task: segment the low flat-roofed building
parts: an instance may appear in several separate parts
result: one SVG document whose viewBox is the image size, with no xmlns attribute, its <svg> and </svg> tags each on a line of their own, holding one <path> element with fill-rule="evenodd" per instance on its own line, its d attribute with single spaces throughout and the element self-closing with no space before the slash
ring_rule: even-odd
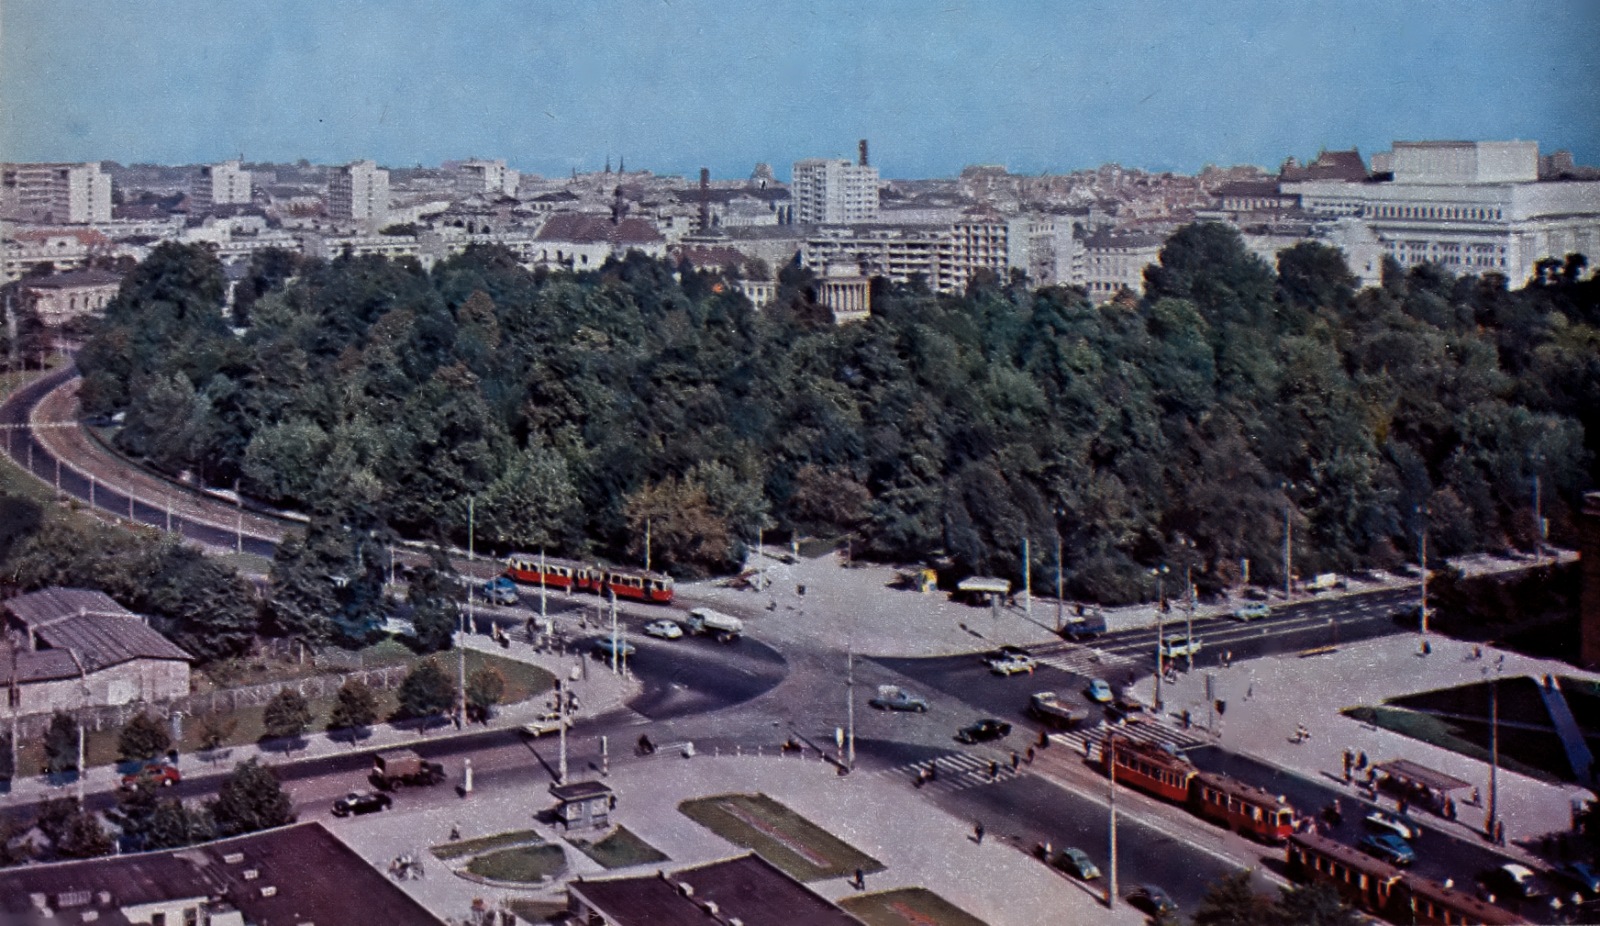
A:
<svg viewBox="0 0 1600 926">
<path fill-rule="evenodd" d="M 297 926 L 301 924 L 382 924 L 386 926 L 439 926 L 440 920 L 317 823 L 310 822 L 177 850 L 0 869 L 0 922 L 22 924 L 94 923 L 98 926 L 206 924 L 213 926 Z"/>
<path fill-rule="evenodd" d="M 120 287 L 121 275 L 95 269 L 89 269 L 33 278 L 26 278 L 19 284 L 24 299 L 37 313 L 44 324 L 56 327 L 69 320 L 87 315 L 98 315 L 117 293 Z"/>
<path fill-rule="evenodd" d="M 746 926 L 862 926 L 860 921 L 753 852 L 737 857 L 656 875 L 574 880 L 568 884 L 569 909 L 585 926 L 700 926 L 738 922 Z"/>
</svg>

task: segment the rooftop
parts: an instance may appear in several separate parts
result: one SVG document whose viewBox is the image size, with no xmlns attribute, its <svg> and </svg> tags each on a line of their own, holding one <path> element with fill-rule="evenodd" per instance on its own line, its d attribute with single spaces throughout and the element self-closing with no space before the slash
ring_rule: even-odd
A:
<svg viewBox="0 0 1600 926">
<path fill-rule="evenodd" d="M 560 213 L 550 217 L 536 235 L 536 240 L 578 243 L 609 243 L 614 246 L 657 243 L 664 239 L 652 223 L 639 218 L 623 218 L 615 222 L 604 216 L 574 213 Z"/>
<path fill-rule="evenodd" d="M 36 290 L 41 289 L 64 289 L 80 287 L 94 287 L 120 284 L 122 277 L 118 274 L 96 269 L 66 272 L 42 277 L 31 278 L 21 281 L 24 288 Z"/>
<path fill-rule="evenodd" d="M 754 853 L 658 875 L 572 881 L 568 890 L 602 913 L 613 926 L 698 926 L 737 919 L 747 926 L 859 926 L 861 922 Z"/>
</svg>

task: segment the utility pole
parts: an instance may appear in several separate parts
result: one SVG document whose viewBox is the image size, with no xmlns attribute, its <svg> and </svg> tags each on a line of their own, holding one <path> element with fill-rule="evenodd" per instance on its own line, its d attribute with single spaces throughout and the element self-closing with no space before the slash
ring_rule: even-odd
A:
<svg viewBox="0 0 1600 926">
<path fill-rule="evenodd" d="M 1062 568 L 1062 542 L 1058 528 L 1055 536 L 1056 544 L 1056 596 L 1057 600 L 1056 619 L 1056 631 L 1058 635 L 1062 632 L 1064 624 L 1064 617 L 1063 610 L 1064 606 L 1063 595 Z"/>
<path fill-rule="evenodd" d="M 847 769 L 853 770 L 855 758 L 854 702 L 853 690 L 854 686 L 853 671 L 853 644 L 847 643 L 847 727 L 845 764 Z"/>
<path fill-rule="evenodd" d="M 615 590 L 611 588 L 610 593 L 611 641 L 611 667 L 614 675 L 619 673 L 620 648 L 619 643 L 618 616 Z"/>
<path fill-rule="evenodd" d="M 540 554 L 539 575 L 541 633 L 547 633 L 549 626 L 547 611 L 546 572 L 545 549 L 541 546 Z"/>
<path fill-rule="evenodd" d="M 1106 760 L 1109 778 L 1109 860 L 1106 902 L 1108 909 L 1114 909 L 1118 891 L 1117 832 L 1116 785 L 1115 777 L 1116 737 L 1108 734 L 1103 742 L 1103 756 Z"/>
<path fill-rule="evenodd" d="M 1292 591 L 1292 531 L 1291 502 L 1288 495 L 1289 484 L 1285 483 L 1283 487 L 1285 494 L 1284 584 L 1286 605 L 1290 602 Z"/>
<path fill-rule="evenodd" d="M 1031 564 L 1029 538 L 1024 537 L 1022 543 L 1022 565 L 1024 581 L 1024 597 L 1025 613 L 1031 618 Z"/>
<path fill-rule="evenodd" d="M 1195 591 L 1191 576 L 1192 572 L 1192 561 L 1186 556 L 1185 571 L 1186 593 L 1187 598 L 1186 621 L 1186 671 L 1193 671 L 1193 660 L 1194 642 L 1192 626 L 1195 604 Z"/>
<path fill-rule="evenodd" d="M 1490 679 L 1491 707 L 1491 754 L 1488 809 L 1485 824 L 1485 834 L 1491 841 L 1495 840 L 1498 822 L 1497 805 L 1498 739 L 1498 687 L 1499 675 Z"/>
<path fill-rule="evenodd" d="M 1157 665 L 1154 708 L 1158 715 L 1163 710 L 1162 687 L 1164 672 L 1164 639 L 1163 634 L 1164 576 L 1170 569 L 1165 563 L 1160 566 L 1149 570 L 1157 579 L 1156 621 L 1158 630 Z"/>
<path fill-rule="evenodd" d="M 239 491 L 240 483 L 236 478 L 235 482 L 234 491 L 236 506 L 236 554 L 242 555 L 242 496 Z M 130 521 L 131 519 L 131 495 L 130 497 Z"/>
<path fill-rule="evenodd" d="M 1542 517 L 1541 490 L 1541 481 L 1539 473 L 1535 473 L 1533 479 L 1534 492 L 1533 496 L 1535 515 L 1536 538 L 1535 543 L 1536 566 L 1542 565 L 1543 561 L 1544 543 L 1546 532 L 1545 523 Z"/>
<path fill-rule="evenodd" d="M 467 605 L 466 620 L 475 626 L 473 611 L 472 569 L 475 564 L 475 499 L 469 496 L 469 570 L 467 586 Z M 466 721 L 465 658 L 466 627 L 462 626 L 458 648 L 458 708 L 461 725 L 464 730 Z"/>
<path fill-rule="evenodd" d="M 1421 530 L 1419 536 L 1419 553 L 1420 575 L 1419 611 L 1420 633 L 1425 637 L 1428 631 L 1427 582 L 1428 571 L 1426 557 L 1427 509 L 1419 506 L 1418 511 L 1421 518 Z"/>
<path fill-rule="evenodd" d="M 565 679 L 557 679 L 557 710 L 559 717 L 559 741 L 558 784 L 563 785 L 567 784 L 568 770 L 567 727 L 568 723 L 568 697 Z"/>
<path fill-rule="evenodd" d="M 645 572 L 651 571 L 651 536 L 652 520 L 647 517 L 646 526 L 645 549 Z"/>
</svg>

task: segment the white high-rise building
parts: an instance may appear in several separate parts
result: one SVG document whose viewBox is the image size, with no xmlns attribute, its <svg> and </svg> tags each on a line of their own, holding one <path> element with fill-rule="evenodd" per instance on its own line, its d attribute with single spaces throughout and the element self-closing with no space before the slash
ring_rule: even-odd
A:
<svg viewBox="0 0 1600 926">
<path fill-rule="evenodd" d="M 101 170 L 99 161 L 80 164 L 45 163 L 33 164 L 8 164 L 0 168 L 0 211 L 7 217 L 24 221 L 64 224 L 92 224 L 110 222 L 112 217 L 112 183 L 110 175 Z"/>
<path fill-rule="evenodd" d="M 803 224 L 830 223 L 843 224 L 871 222 L 877 220 L 879 205 L 879 176 L 876 168 L 842 159 L 804 159 L 794 163 L 790 191 L 794 207 L 795 221 Z"/>
<path fill-rule="evenodd" d="M 190 196 L 194 212 L 204 212 L 217 205 L 246 204 L 251 203 L 253 178 L 250 172 L 243 170 L 239 160 L 230 160 L 218 164 L 202 166 L 192 182 Z"/>
<path fill-rule="evenodd" d="M 1392 151 L 1373 156 L 1374 168 L 1393 179 L 1376 181 L 1314 180 L 1282 183 L 1283 193 L 1300 195 L 1303 210 L 1315 219 L 1354 217 L 1370 230 L 1385 253 L 1405 268 L 1435 262 L 1461 274 L 1501 273 L 1514 288 L 1526 284 L 1537 262 L 1546 258 L 1563 259 L 1569 252 L 1600 256 L 1600 181 L 1538 180 L 1538 148 L 1534 142 L 1396 142 Z"/>
<path fill-rule="evenodd" d="M 461 163 L 458 168 L 457 179 L 457 191 L 463 195 L 482 194 L 492 197 L 505 196 L 515 197 L 520 180 L 520 171 L 508 168 L 504 159 L 487 160 L 473 159 Z"/>
<path fill-rule="evenodd" d="M 361 160 L 337 169 L 330 178 L 328 202 L 329 212 L 333 218 L 360 221 L 376 226 L 386 221 L 389 205 L 389 173 L 370 160 Z"/>
</svg>

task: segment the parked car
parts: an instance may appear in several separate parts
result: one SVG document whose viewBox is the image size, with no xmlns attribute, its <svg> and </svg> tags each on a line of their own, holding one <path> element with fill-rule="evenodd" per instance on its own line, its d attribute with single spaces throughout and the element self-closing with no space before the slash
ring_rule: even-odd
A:
<svg viewBox="0 0 1600 926">
<path fill-rule="evenodd" d="M 154 787 L 169 787 L 181 781 L 181 771 L 175 766 L 163 763 L 150 763 L 124 776 L 121 780 L 122 788 L 130 790 L 142 784 Z"/>
<path fill-rule="evenodd" d="M 1087 696 L 1096 703 L 1107 704 L 1114 700 L 1114 694 L 1108 682 L 1103 679 L 1095 678 L 1090 681 L 1086 689 Z"/>
<path fill-rule="evenodd" d="M 1422 832 L 1420 826 L 1408 817 L 1398 815 L 1378 810 L 1374 810 L 1366 816 L 1365 823 L 1369 828 L 1392 833 L 1407 841 L 1419 838 Z"/>
<path fill-rule="evenodd" d="M 1143 720 L 1146 707 L 1144 703 L 1128 692 L 1123 692 L 1107 707 L 1107 714 L 1113 718 L 1128 721 Z"/>
<path fill-rule="evenodd" d="M 1154 916 L 1165 916 L 1177 912 L 1178 906 L 1161 887 L 1151 884 L 1144 884 L 1137 887 L 1127 898 L 1128 902 Z"/>
<path fill-rule="evenodd" d="M 993 674 L 1008 676 L 1025 672 L 1031 674 L 1036 670 L 1036 663 L 1033 658 L 1025 654 L 1013 654 L 989 660 L 988 665 Z"/>
<path fill-rule="evenodd" d="M 1185 637 L 1175 637 L 1165 640 L 1161 647 L 1161 653 L 1166 659 L 1197 655 L 1202 648 L 1202 641 L 1198 639 L 1191 640 Z"/>
<path fill-rule="evenodd" d="M 1247 621 L 1269 617 L 1272 609 L 1264 602 L 1252 602 L 1243 605 L 1233 611 L 1232 615 L 1236 620 Z"/>
<path fill-rule="evenodd" d="M 1562 866 L 1556 871 L 1557 875 L 1583 892 L 1591 896 L 1600 897 L 1600 870 L 1595 865 L 1585 862 L 1578 861 L 1569 863 Z"/>
<path fill-rule="evenodd" d="M 1523 899 L 1528 899 L 1542 896 L 1548 893 L 1547 889 L 1532 870 L 1523 865 L 1515 863 L 1507 863 L 1487 872 L 1483 879 L 1485 885 L 1495 894 Z"/>
<path fill-rule="evenodd" d="M 647 635 L 658 639 L 675 640 L 683 637 L 683 629 L 676 621 L 661 619 L 646 624 L 642 631 Z"/>
<path fill-rule="evenodd" d="M 928 705 L 925 699 L 920 696 L 893 685 L 878 686 L 877 695 L 869 699 L 869 705 L 877 709 L 923 713 L 927 711 Z"/>
<path fill-rule="evenodd" d="M 519 601 L 515 585 L 512 580 L 505 576 L 499 576 L 479 586 L 479 595 L 489 603 L 497 605 L 515 605 Z"/>
<path fill-rule="evenodd" d="M 1024 647 L 1007 644 L 993 650 L 988 651 L 982 654 L 981 659 L 985 664 L 995 660 L 1015 656 L 1027 656 L 1028 652 Z"/>
<path fill-rule="evenodd" d="M 351 792 L 333 803 L 332 812 L 337 817 L 345 817 L 351 815 L 361 815 L 380 811 L 392 806 L 393 800 L 388 794 L 374 792 Z"/>
<path fill-rule="evenodd" d="M 1031 695 L 1027 711 L 1028 715 L 1055 729 L 1066 730 L 1074 728 L 1088 719 L 1089 713 L 1086 709 L 1062 700 L 1055 691 L 1041 691 Z"/>
<path fill-rule="evenodd" d="M 1362 851 L 1398 866 L 1412 865 L 1416 857 L 1414 849 L 1403 839 L 1393 833 L 1368 834 L 1359 841 L 1359 847 Z"/>
<path fill-rule="evenodd" d="M 1069 847 L 1062 850 L 1052 863 L 1055 868 L 1068 873 L 1082 880 L 1093 880 L 1101 877 L 1101 872 L 1084 851 L 1075 847 Z"/>
<path fill-rule="evenodd" d="M 973 744 L 1001 739 L 1009 734 L 1012 728 L 1010 723 L 994 718 L 983 718 L 958 731 L 956 738 L 960 743 Z"/>
<path fill-rule="evenodd" d="M 614 649 L 618 657 L 631 657 L 637 650 L 636 646 L 624 640 L 619 639 L 614 641 L 610 636 L 596 639 L 591 646 L 596 655 L 606 659 L 612 658 Z"/>
</svg>

